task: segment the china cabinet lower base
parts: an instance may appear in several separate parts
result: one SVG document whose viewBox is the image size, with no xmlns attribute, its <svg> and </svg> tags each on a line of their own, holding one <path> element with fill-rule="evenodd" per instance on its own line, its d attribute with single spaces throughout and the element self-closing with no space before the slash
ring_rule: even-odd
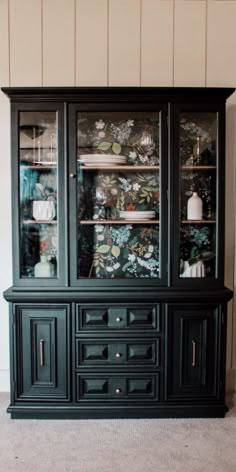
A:
<svg viewBox="0 0 236 472">
<path fill-rule="evenodd" d="M 104 408 L 100 408 L 96 406 L 92 408 L 80 408 L 73 406 L 66 407 L 52 406 L 48 407 L 44 406 L 9 406 L 6 412 L 10 413 L 12 419 L 96 419 L 123 419 L 156 418 L 224 418 L 227 408 L 225 404 L 217 404 L 211 405 L 202 404 L 196 405 L 160 405 L 157 407 L 145 408 L 147 407 L 138 407 Z"/>
<path fill-rule="evenodd" d="M 227 289 L 209 292 L 171 291 L 145 292 L 100 293 L 56 292 L 21 292 L 10 289 L 4 296 L 10 303 L 11 400 L 8 410 L 12 418 L 76 418 L 80 419 L 133 418 L 224 417 L 226 412 L 225 399 L 225 379 L 227 312 L 227 302 L 233 294 Z"/>
</svg>

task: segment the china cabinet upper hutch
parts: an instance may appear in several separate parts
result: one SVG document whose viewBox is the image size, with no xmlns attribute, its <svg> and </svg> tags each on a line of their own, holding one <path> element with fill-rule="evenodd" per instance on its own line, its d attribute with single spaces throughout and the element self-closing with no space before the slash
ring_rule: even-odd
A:
<svg viewBox="0 0 236 472">
<path fill-rule="evenodd" d="M 172 417 L 225 416 L 225 364 L 227 304 L 233 293 L 224 286 L 225 102 L 235 89 L 215 88 L 3 88 L 11 102 L 12 167 L 13 285 L 3 294 L 10 305 L 11 397 L 8 410 L 13 418 L 38 418 Z"/>
</svg>

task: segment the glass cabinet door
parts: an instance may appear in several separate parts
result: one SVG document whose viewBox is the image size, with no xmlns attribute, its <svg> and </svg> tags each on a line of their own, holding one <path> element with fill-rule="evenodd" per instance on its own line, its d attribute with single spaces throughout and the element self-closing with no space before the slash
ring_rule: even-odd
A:
<svg viewBox="0 0 236 472">
<path fill-rule="evenodd" d="M 77 140 L 76 151 L 77 163 L 76 167 L 77 185 L 77 270 L 76 279 L 160 279 L 161 275 L 160 241 L 161 227 L 161 153 L 160 149 L 161 141 L 161 112 L 76 112 L 76 119 Z"/>
<path fill-rule="evenodd" d="M 17 142 L 19 197 L 20 202 L 18 211 L 19 225 L 19 279 L 25 281 L 42 284 L 42 279 L 56 281 L 59 277 L 59 261 L 58 256 L 59 252 L 58 211 L 58 188 L 61 192 L 59 184 L 58 159 L 59 149 L 58 125 L 59 121 L 57 110 L 39 111 L 26 110 L 17 112 L 17 123 L 18 135 Z"/>
<path fill-rule="evenodd" d="M 218 168 L 217 166 L 218 158 L 217 154 L 218 150 L 217 133 L 218 121 L 216 112 L 190 112 L 186 111 L 179 114 L 179 278 L 216 278 L 216 260 L 217 242 L 216 231 L 218 222 L 217 219 L 217 190 Z"/>
</svg>

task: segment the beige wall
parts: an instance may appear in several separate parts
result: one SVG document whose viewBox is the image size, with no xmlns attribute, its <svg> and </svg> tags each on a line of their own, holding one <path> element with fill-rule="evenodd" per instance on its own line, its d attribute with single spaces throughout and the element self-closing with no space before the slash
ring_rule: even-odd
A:
<svg viewBox="0 0 236 472">
<path fill-rule="evenodd" d="M 236 63 L 235 59 L 236 43 L 235 21 L 236 17 L 236 0 L 0 0 L 0 86 L 53 86 L 90 85 L 179 86 L 236 86 Z M 0 92 L 0 225 L 0 293 L 11 284 L 10 158 L 9 103 L 5 96 Z M 229 287 L 234 288 L 234 201 L 236 109 L 236 97 L 234 93 L 228 104 L 227 117 L 227 172 L 226 261 L 226 282 Z M 0 298 L 0 390 L 8 389 L 8 311 L 6 302 Z M 227 366 L 230 374 L 232 367 L 236 367 L 236 351 L 234 347 L 236 338 L 236 325 L 232 302 L 230 306 L 228 329 Z"/>
</svg>

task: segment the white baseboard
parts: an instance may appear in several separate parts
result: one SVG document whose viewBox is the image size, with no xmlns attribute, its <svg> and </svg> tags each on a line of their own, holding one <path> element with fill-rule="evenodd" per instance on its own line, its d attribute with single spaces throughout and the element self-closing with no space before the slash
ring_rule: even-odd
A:
<svg viewBox="0 0 236 472">
<path fill-rule="evenodd" d="M 9 370 L 5 369 L 7 370 L 0 369 L 0 392 L 9 392 L 10 390 L 10 379 Z"/>
</svg>

